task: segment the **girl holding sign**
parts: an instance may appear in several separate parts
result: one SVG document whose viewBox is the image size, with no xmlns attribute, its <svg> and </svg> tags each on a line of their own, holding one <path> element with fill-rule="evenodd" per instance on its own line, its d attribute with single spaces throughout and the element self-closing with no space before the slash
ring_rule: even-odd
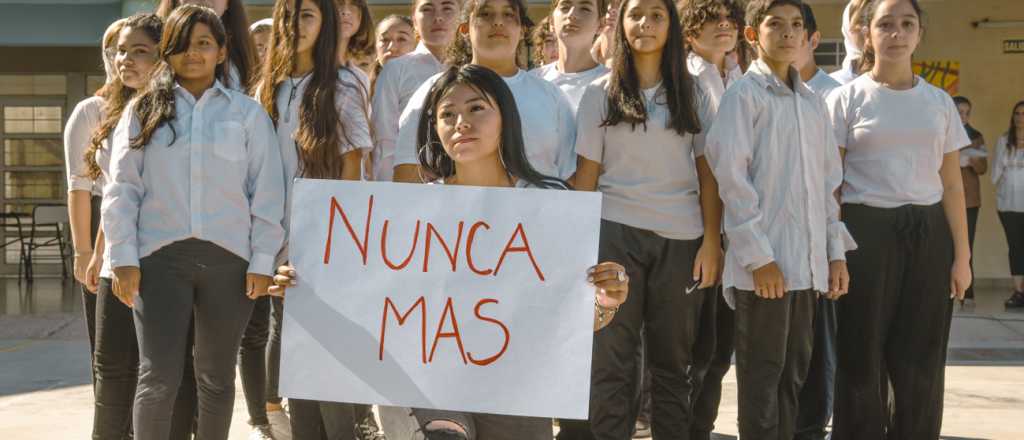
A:
<svg viewBox="0 0 1024 440">
<path fill-rule="evenodd" d="M 213 9 L 186 4 L 172 12 L 166 23 L 159 48 L 160 56 L 147 87 L 125 110 L 112 138 L 111 181 L 106 189 L 102 211 L 103 229 L 109 242 L 114 294 L 133 309 L 139 347 L 140 363 L 133 416 L 136 438 L 167 439 L 171 426 L 170 416 L 184 368 L 190 327 L 195 329 L 195 372 L 199 393 L 198 438 L 227 439 L 234 398 L 235 358 L 256 297 L 264 293 L 271 281 L 275 256 L 281 248 L 284 234 L 281 224 L 284 202 L 282 164 L 272 122 L 257 102 L 217 81 L 225 69 L 227 34 Z"/>
<path fill-rule="evenodd" d="M 455 67 L 470 63 L 483 66 L 501 75 L 513 94 L 519 113 L 523 118 L 523 133 L 528 158 L 535 169 L 547 175 L 567 180 L 575 168 L 575 159 L 572 153 L 575 125 L 572 107 L 564 93 L 553 84 L 523 70 L 517 64 L 518 49 L 524 40 L 524 28 L 531 25 L 524 0 L 468 0 L 465 7 L 458 37 L 449 49 L 449 63 Z M 433 179 L 437 176 L 420 176 L 418 155 L 423 146 L 416 141 L 417 126 L 424 109 L 424 100 L 439 75 L 427 80 L 411 98 L 399 121 L 399 131 L 395 151 L 395 181 L 416 183 Z"/>
<path fill-rule="evenodd" d="M 284 224 L 287 231 L 293 179 L 297 177 L 328 179 L 359 180 L 363 152 L 372 148 L 366 111 L 368 98 L 360 76 L 348 65 L 339 66 L 339 60 L 329 55 L 338 53 L 344 35 L 339 31 L 344 15 L 340 15 L 334 0 L 278 0 L 274 8 L 269 63 L 257 85 L 257 97 L 275 123 L 285 172 L 287 198 Z M 290 399 L 292 436 L 296 439 L 350 439 L 355 425 L 353 406 L 349 404 Z M 266 430 L 267 420 L 265 416 L 261 419 L 253 419 L 256 429 Z M 287 260 L 286 243 L 277 259 L 279 263 Z M 261 399 L 251 399 L 250 405 L 261 405 Z"/>
<path fill-rule="evenodd" d="M 394 59 L 386 63 L 375 80 L 372 105 L 372 119 L 375 141 L 372 163 L 374 180 L 392 181 L 395 147 L 399 132 L 399 117 L 414 93 L 424 82 L 444 69 L 444 52 L 456 36 L 462 2 L 458 0 L 414 0 L 412 7 L 412 18 L 414 30 L 420 41 L 412 52 Z"/>
<path fill-rule="evenodd" d="M 420 165 L 431 175 L 438 176 L 437 183 L 491 187 L 527 187 L 565 189 L 567 185 L 559 179 L 545 175 L 534 169 L 527 158 L 517 106 L 510 89 L 501 76 L 486 68 L 474 64 L 461 67 L 453 67 L 441 75 L 431 89 L 424 105 L 426 110 L 417 127 L 417 139 L 426 146 L 420 153 Z M 552 435 L 550 419 L 492 415 L 434 410 L 415 410 L 426 439 L 549 440 Z M 596 286 L 594 321 L 595 332 L 608 325 L 628 294 L 628 278 L 623 267 L 616 263 L 605 262 L 588 269 L 586 276 Z M 295 285 L 296 274 L 293 268 L 286 266 L 279 269 L 271 294 L 283 295 L 287 287 Z"/>
<path fill-rule="evenodd" d="M 714 290 L 703 290 L 718 284 L 723 256 L 720 237 L 722 206 L 711 169 L 703 155 L 702 123 L 709 123 L 710 101 L 688 74 L 681 25 L 675 5 L 667 0 L 627 0 L 619 10 L 619 26 L 615 32 L 611 73 L 586 87 L 579 107 L 576 146 L 579 160 L 576 178 L 577 189 L 603 192 L 600 258 L 621 261 L 634 279 L 634 291 L 610 327 L 596 336 L 591 394 L 591 425 L 596 438 L 630 438 L 637 415 L 622 410 L 633 406 L 637 384 L 635 355 L 644 329 L 647 359 L 652 376 L 653 433 L 670 438 L 687 438 L 692 417 L 689 398 L 695 378 L 690 374 L 703 302 L 715 300 Z"/>
</svg>

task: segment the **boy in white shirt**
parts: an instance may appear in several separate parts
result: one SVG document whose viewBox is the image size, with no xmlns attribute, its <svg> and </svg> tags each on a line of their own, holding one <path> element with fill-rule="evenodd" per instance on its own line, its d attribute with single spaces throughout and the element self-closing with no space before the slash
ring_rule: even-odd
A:
<svg viewBox="0 0 1024 440">
<path fill-rule="evenodd" d="M 724 94 L 719 113 L 709 132 L 706 153 L 719 184 L 720 195 L 725 205 L 724 225 L 728 242 L 723 284 L 729 301 L 736 307 L 736 347 L 740 437 L 761 440 L 793 440 L 799 396 L 812 354 L 815 302 L 819 294 L 835 299 L 847 292 L 849 282 L 844 253 L 856 246 L 839 217 L 839 206 L 834 194 L 842 180 L 842 166 L 824 104 L 803 82 L 793 65 L 806 38 L 801 0 L 753 0 L 747 5 L 745 37 L 759 54 L 745 75 Z"/>
</svg>

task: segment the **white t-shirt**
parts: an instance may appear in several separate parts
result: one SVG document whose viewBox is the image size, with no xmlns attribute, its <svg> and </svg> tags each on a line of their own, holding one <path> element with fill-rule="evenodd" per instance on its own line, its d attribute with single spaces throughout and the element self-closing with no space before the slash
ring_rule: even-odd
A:
<svg viewBox="0 0 1024 440">
<path fill-rule="evenodd" d="M 670 116 L 663 89 L 659 86 L 641 91 L 647 104 L 648 120 L 646 128 L 623 122 L 612 126 L 601 126 L 607 114 L 607 87 L 610 76 L 606 75 L 586 88 L 577 117 L 576 151 L 581 156 L 602 166 L 597 188 L 603 195 L 602 218 L 655 233 L 668 239 L 691 240 L 704 235 L 695 159 L 703 155 L 703 133 L 681 135 L 666 126 Z M 705 93 L 700 92 L 697 107 L 703 122 L 710 120 L 710 104 Z"/>
<path fill-rule="evenodd" d="M 573 73 L 561 73 L 557 67 L 557 63 L 551 63 L 530 71 L 541 78 L 554 84 L 567 95 L 575 113 L 578 111 L 579 104 L 582 98 L 586 86 L 599 78 L 609 72 L 608 68 L 601 64 L 597 64 L 597 66 L 585 71 Z"/>
<path fill-rule="evenodd" d="M 444 66 L 421 42 L 414 51 L 386 63 L 377 78 L 373 96 L 371 118 L 374 130 L 375 145 L 372 156 L 374 171 L 374 181 L 391 181 L 393 173 L 395 149 L 399 128 L 399 118 L 412 96 L 425 81 L 442 71 Z"/>
<path fill-rule="evenodd" d="M 575 153 L 573 147 L 576 133 L 574 113 L 567 97 L 555 85 L 520 69 L 513 77 L 503 77 L 515 99 L 521 122 L 526 154 L 532 166 L 542 174 L 567 180 L 576 170 Z M 395 165 L 418 164 L 418 148 L 416 144 L 417 131 L 425 100 L 433 84 L 440 78 L 439 74 L 430 78 L 414 93 L 399 120 L 399 132 L 395 150 Z"/>
<path fill-rule="evenodd" d="M 882 208 L 891 208 L 909 204 L 930 205 L 941 202 L 944 187 L 939 173 L 945 154 L 956 151 L 971 143 L 959 117 L 957 109 L 949 94 L 918 77 L 916 85 L 907 90 L 893 90 L 874 81 L 867 73 L 847 85 L 835 90 L 826 100 L 838 144 L 846 149 L 845 164 L 845 179 L 841 191 L 843 203 L 855 203 Z"/>
</svg>

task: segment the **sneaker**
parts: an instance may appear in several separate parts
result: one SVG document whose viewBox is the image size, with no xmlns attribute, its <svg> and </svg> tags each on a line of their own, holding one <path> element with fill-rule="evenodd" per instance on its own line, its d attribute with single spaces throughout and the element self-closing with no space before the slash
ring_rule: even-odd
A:
<svg viewBox="0 0 1024 440">
<path fill-rule="evenodd" d="M 272 411 L 268 411 L 267 414 L 274 440 L 292 440 L 292 436 L 289 416 L 282 408 L 282 410 Z"/>
<path fill-rule="evenodd" d="M 1015 291 L 1011 297 L 1005 302 L 1005 308 L 1009 309 L 1018 308 L 1024 308 L 1024 292 Z"/>
<path fill-rule="evenodd" d="M 248 438 L 250 440 L 277 440 L 272 433 L 272 429 L 270 425 L 257 425 L 252 427 L 252 430 Z"/>
<path fill-rule="evenodd" d="M 635 431 L 632 438 L 636 439 L 645 438 L 651 438 L 651 428 L 649 423 L 642 420 L 637 420 L 635 427 Z"/>
<path fill-rule="evenodd" d="M 364 420 L 356 425 L 357 440 L 386 440 L 386 437 L 379 427 L 372 413 Z"/>
</svg>

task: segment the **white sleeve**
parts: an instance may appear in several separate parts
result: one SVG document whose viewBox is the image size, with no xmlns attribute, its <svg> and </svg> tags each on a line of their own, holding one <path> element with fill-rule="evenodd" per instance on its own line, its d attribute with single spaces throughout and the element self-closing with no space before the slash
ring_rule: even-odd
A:
<svg viewBox="0 0 1024 440">
<path fill-rule="evenodd" d="M 95 101 L 91 98 L 77 104 L 66 124 L 63 136 L 68 191 L 89 191 L 93 189 L 94 181 L 87 176 L 87 168 L 84 161 L 84 155 L 90 146 L 93 132 L 100 124 L 100 117 Z"/>
<path fill-rule="evenodd" d="M 395 166 L 402 165 L 419 164 L 418 158 L 417 133 L 425 100 L 432 86 L 439 76 L 435 76 L 420 86 L 412 96 L 402 112 L 398 122 L 398 137 L 395 145 L 394 162 Z"/>
<path fill-rule="evenodd" d="M 133 105 L 129 105 L 125 109 L 112 137 L 110 172 L 111 181 L 107 185 L 102 204 L 101 216 L 102 226 L 109 251 L 110 267 L 115 268 L 129 266 L 139 267 L 138 242 L 138 221 L 141 204 L 145 189 L 142 177 L 143 171 L 144 149 L 131 149 L 130 144 L 131 139 L 139 134 L 141 126 L 134 114 Z"/>
</svg>

